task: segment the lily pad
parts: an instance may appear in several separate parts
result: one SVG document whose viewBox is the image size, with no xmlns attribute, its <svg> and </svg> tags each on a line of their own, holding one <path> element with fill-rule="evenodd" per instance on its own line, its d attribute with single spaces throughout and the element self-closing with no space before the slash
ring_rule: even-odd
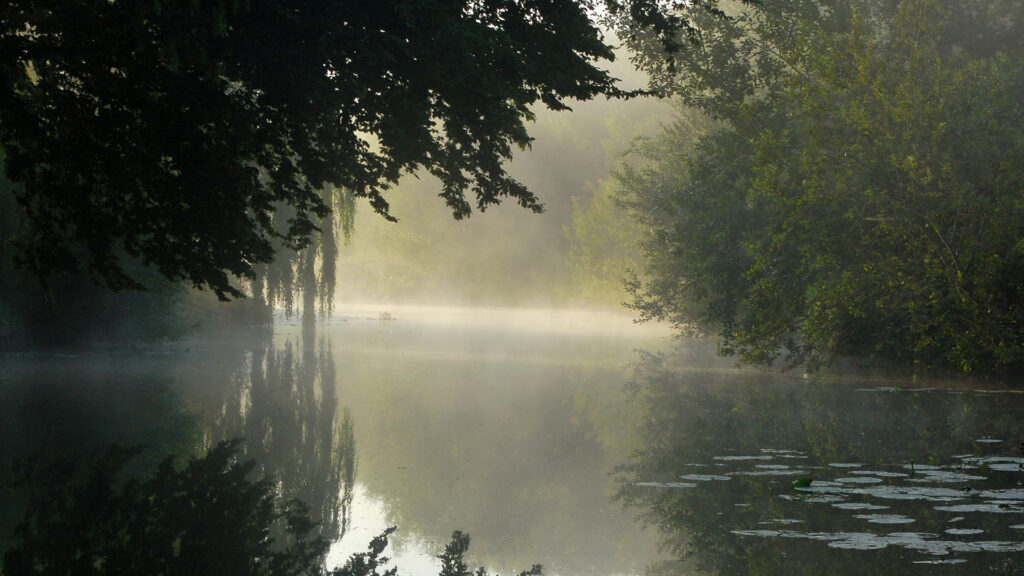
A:
<svg viewBox="0 0 1024 576">
<path fill-rule="evenodd" d="M 836 478 L 835 481 L 843 483 L 864 484 L 872 484 L 881 483 L 883 479 L 867 476 L 859 476 L 855 477 L 848 477 Z"/>
<path fill-rule="evenodd" d="M 904 524 L 915 523 L 915 519 L 900 515 L 886 514 L 863 514 L 861 515 L 855 515 L 855 518 L 866 520 L 870 523 L 879 524 Z"/>
<path fill-rule="evenodd" d="M 875 510 L 888 509 L 888 506 L 878 505 L 861 502 L 842 502 L 832 504 L 832 506 L 839 509 L 852 510 Z"/>
<path fill-rule="evenodd" d="M 981 534 L 985 532 L 984 530 L 980 529 L 956 528 L 951 528 L 944 531 L 948 534 L 955 535 L 970 535 Z"/>
<path fill-rule="evenodd" d="M 807 473 L 804 469 L 789 468 L 783 469 L 763 469 L 727 472 L 727 474 L 731 476 L 791 476 L 803 474 Z"/>
<path fill-rule="evenodd" d="M 848 473 L 855 475 L 867 475 L 885 478 L 898 478 L 907 477 L 908 474 L 897 472 L 866 470 L 852 470 Z"/>
<path fill-rule="evenodd" d="M 959 513 L 964 512 L 976 512 L 1001 514 L 1005 513 L 1010 514 L 1017 514 L 1024 513 L 1024 507 L 1017 505 L 1012 505 L 1001 503 L 980 503 L 978 504 L 969 504 L 945 506 L 938 506 L 934 508 L 939 511 L 955 512 Z"/>
<path fill-rule="evenodd" d="M 633 484 L 636 486 L 662 488 L 693 488 L 698 485 L 694 483 L 674 482 L 640 482 Z"/>
<path fill-rule="evenodd" d="M 926 469 L 920 471 L 920 475 L 914 478 L 911 478 L 907 481 L 914 482 L 955 483 L 973 481 L 983 481 L 988 478 L 979 476 L 944 470 L 938 470 Z"/>
<path fill-rule="evenodd" d="M 700 481 L 711 481 L 715 480 L 720 481 L 726 481 L 732 479 L 728 476 L 719 475 L 697 474 L 688 474 L 679 476 L 679 478 L 683 480 Z"/>
</svg>

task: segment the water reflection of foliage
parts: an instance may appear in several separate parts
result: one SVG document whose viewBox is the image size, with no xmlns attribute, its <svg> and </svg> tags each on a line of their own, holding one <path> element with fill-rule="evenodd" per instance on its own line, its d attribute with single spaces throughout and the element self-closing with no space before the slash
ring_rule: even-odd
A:
<svg viewBox="0 0 1024 576">
<path fill-rule="evenodd" d="M 584 356 L 570 342 L 550 341 L 547 351 L 561 356 L 558 363 L 523 362 L 524 353 L 506 360 L 425 358 L 409 355 L 382 356 L 378 367 L 365 359 L 352 361 L 353 379 L 368 383 L 353 391 L 360 419 L 360 475 L 370 497 L 386 504 L 386 522 L 399 525 L 405 535 L 413 534 L 427 542 L 438 541 L 455 526 L 478 536 L 475 555 L 488 565 L 506 571 L 536 560 L 564 574 L 630 573 L 655 551 L 651 535 L 635 530 L 630 516 L 607 504 L 609 493 L 607 471 L 612 465 L 589 418 L 607 415 L 621 423 L 623 414 L 608 407 L 614 394 L 589 396 L 581 390 L 603 388 L 621 393 L 622 373 L 616 359 L 596 365 L 569 365 L 570 360 Z M 574 402 L 583 398 L 590 404 L 575 415 Z M 620 351 L 601 348 L 603 360 Z"/>
<path fill-rule="evenodd" d="M 9 576 L 37 574 L 258 574 L 258 565 L 273 567 L 265 573 L 284 573 L 278 567 L 313 563 L 326 545 L 305 537 L 311 525 L 297 502 L 279 506 L 269 482 L 247 480 L 253 462 L 241 463 L 234 458 L 237 444 L 221 443 L 203 459 L 194 459 L 181 469 L 169 458 L 159 465 L 152 480 L 122 480 L 122 469 L 141 450 L 115 447 L 92 454 L 85 462 L 37 460 L 18 471 L 18 486 L 28 493 L 29 508 L 15 534 L 16 546 L 4 555 L 3 572 Z M 269 533 L 276 524 L 281 524 L 283 536 L 278 547 Z"/>
<path fill-rule="evenodd" d="M 65 454 L 82 454 L 115 443 L 141 443 L 148 447 L 147 451 L 131 462 L 130 472 L 150 471 L 169 454 L 190 454 L 202 444 L 202 436 L 198 417 L 184 409 L 179 388 L 170 378 L 162 377 L 138 382 L 138 377 L 123 369 L 126 357 L 117 355 L 99 357 L 84 355 L 78 357 L 46 358 L 47 370 L 39 369 L 39 359 L 7 357 L 0 360 L 0 439 L 0 487 L 6 488 L 13 480 L 11 464 L 35 454 L 40 457 L 55 458 Z M 25 503 L 11 493 L 0 499 L 0 550 L 6 548 L 11 531 L 22 513 Z"/>
<path fill-rule="evenodd" d="M 15 545 L 4 553 L 1 573 L 11 576 L 100 576 L 130 574 L 270 576 L 397 576 L 397 569 L 387 567 L 390 561 L 384 554 L 393 527 L 371 541 L 367 552 L 355 554 L 340 568 L 328 571 L 323 563 L 329 542 L 314 531 L 315 523 L 302 501 L 282 497 L 274 481 L 250 478 L 257 464 L 239 457 L 240 441 L 220 442 L 204 456 L 192 458 L 182 466 L 171 456 L 162 462 L 148 481 L 123 474 L 126 465 L 143 450 L 113 446 L 84 458 L 48 458 L 41 456 L 28 460 L 18 469 L 16 487 L 25 492 L 29 507 L 15 534 Z M 471 539 L 465 534 L 456 531 L 441 557 L 441 576 L 472 576 L 464 560 Z M 539 565 L 519 576 L 541 576 Z M 484 576 L 488 573 L 481 567 L 474 574 Z"/>
<path fill-rule="evenodd" d="M 1019 417 L 1003 401 L 955 391 L 855 391 L 848 382 L 809 381 L 763 373 L 699 371 L 670 355 L 647 355 L 637 364 L 631 390 L 642 414 L 637 426 L 642 446 L 618 471 L 618 499 L 639 510 L 643 522 L 660 530 L 663 548 L 676 559 L 650 569 L 650 573 L 692 573 L 694 565 L 712 574 L 818 574 L 824 565 L 834 574 L 891 573 L 897 565 L 903 573 L 926 572 L 935 567 L 911 564 L 911 559 L 930 560 L 894 545 L 869 552 L 838 549 L 817 541 L 736 536 L 732 531 L 745 528 L 788 528 L 776 522 L 799 518 L 798 532 L 901 532 L 915 528 L 882 526 L 863 522 L 851 531 L 851 519 L 827 503 L 815 504 L 789 487 L 794 477 L 745 476 L 722 464 L 727 455 L 774 455 L 772 464 L 780 464 L 777 449 L 791 450 L 805 457 L 798 466 L 816 478 L 846 475 L 843 469 L 829 468 L 829 463 L 858 462 L 883 470 L 900 470 L 909 462 L 943 464 L 951 462 L 953 455 L 976 451 L 975 439 L 983 437 L 1016 438 Z M 914 508 L 916 525 L 927 532 L 942 532 L 951 515 L 926 504 Z M 943 566 L 944 574 L 977 573 L 980 562 L 993 560 L 976 553 L 961 565 Z M 694 488 L 682 487 L 687 474 L 729 474 L 728 481 L 697 482 Z M 990 518 L 970 518 L 970 523 L 998 535 Z M 886 501 L 895 513 L 908 504 Z M 1012 482 L 1013 478 L 998 478 L 992 481 Z"/>
<path fill-rule="evenodd" d="M 248 439 L 246 450 L 259 464 L 261 472 L 275 477 L 283 496 L 302 500 L 311 506 L 313 518 L 320 525 L 320 535 L 330 540 L 338 539 L 347 530 L 356 470 L 355 444 L 352 415 L 346 407 L 339 412 L 336 369 L 330 340 L 322 336 L 317 340 L 309 326 L 298 343 L 288 340 L 279 348 L 271 339 L 247 353 L 243 364 L 231 377 L 232 384 L 213 426 L 212 434 L 215 438 L 244 437 Z"/>
</svg>

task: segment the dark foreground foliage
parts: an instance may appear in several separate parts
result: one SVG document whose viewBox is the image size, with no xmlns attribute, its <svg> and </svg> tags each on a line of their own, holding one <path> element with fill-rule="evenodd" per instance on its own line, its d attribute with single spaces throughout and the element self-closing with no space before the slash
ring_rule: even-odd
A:
<svg viewBox="0 0 1024 576">
<path fill-rule="evenodd" d="M 123 266 L 125 259 L 139 259 L 169 278 L 210 288 L 223 297 L 240 295 L 231 277 L 252 277 L 258 264 L 270 262 L 278 243 L 304 248 L 332 206 L 325 196 L 340 190 L 367 199 L 378 213 L 389 215 L 385 193 L 404 175 L 422 169 L 441 180 L 439 194 L 457 219 L 507 199 L 538 212 L 542 202 L 503 167 L 514 149 L 530 145 L 526 125 L 536 104 L 563 111 L 570 100 L 629 96 L 597 62 L 615 57 L 597 22 L 600 7 L 673 46 L 669 32 L 686 26 L 658 0 L 433 2 L 424 0 L 327 2 L 310 0 L 282 3 L 269 0 L 137 3 L 97 1 L 82 2 L 14 1 L 0 7 L 0 140 L 9 179 L 22 185 L 17 197 L 28 218 L 29 232 L 17 239 L 21 264 L 40 274 L 69 269 L 87 269 L 113 288 L 138 286 Z M 293 211 L 284 229 L 275 226 L 274 213 L 283 206 Z M 712 9 L 713 0 L 696 3 Z"/>
<path fill-rule="evenodd" d="M 353 555 L 341 568 L 327 570 L 323 562 L 330 542 L 313 536 L 315 525 L 302 501 L 281 499 L 272 480 L 249 478 L 255 463 L 239 459 L 240 440 L 221 442 L 207 454 L 178 467 L 170 457 L 161 463 L 150 480 L 123 479 L 123 469 L 141 449 L 114 447 L 92 455 L 84 464 L 31 461 L 18 466 L 16 486 L 27 492 L 28 509 L 2 562 L 5 576 L 47 575 L 88 576 L 135 574 L 167 575 L 308 576 L 396 576 L 397 568 L 387 568 L 390 559 L 384 555 L 393 527 L 371 541 L 366 552 Z M 469 548 L 470 536 L 456 531 L 441 557 L 443 576 L 467 576 L 474 574 L 462 558 Z M 521 575 L 541 575 L 539 564 Z M 482 567 L 474 573 L 481 576 L 487 573 Z"/>
</svg>

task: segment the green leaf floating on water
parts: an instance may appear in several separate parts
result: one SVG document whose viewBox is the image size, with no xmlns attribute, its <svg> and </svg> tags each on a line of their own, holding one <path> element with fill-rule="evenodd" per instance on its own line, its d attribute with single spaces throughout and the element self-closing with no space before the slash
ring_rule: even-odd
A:
<svg viewBox="0 0 1024 576">
<path fill-rule="evenodd" d="M 792 489 L 806 487 L 810 486 L 812 482 L 812 478 L 802 478 L 793 482 L 791 485 Z"/>
</svg>

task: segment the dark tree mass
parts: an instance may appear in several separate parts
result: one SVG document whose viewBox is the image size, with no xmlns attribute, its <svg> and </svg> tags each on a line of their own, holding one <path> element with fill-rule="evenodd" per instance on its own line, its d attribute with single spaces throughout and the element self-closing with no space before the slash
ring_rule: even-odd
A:
<svg viewBox="0 0 1024 576">
<path fill-rule="evenodd" d="M 599 13 L 614 14 L 667 40 L 682 25 L 656 0 L 605 0 L 601 2 L 498 0 L 299 1 L 123 2 L 92 0 L 70 3 L 14 1 L 0 8 L 0 134 L 8 177 L 20 185 L 16 197 L 28 216 L 28 230 L 17 240 L 20 263 L 41 276 L 53 270 L 87 270 L 115 289 L 138 285 L 123 267 L 131 259 L 155 266 L 162 275 L 212 289 L 221 297 L 239 296 L 231 276 L 252 277 L 255 264 L 270 261 L 277 246 L 303 247 L 328 211 L 321 190 L 340 187 L 368 200 L 377 212 L 389 216 L 384 192 L 404 174 L 424 168 L 442 181 L 441 196 L 458 219 L 508 198 L 536 212 L 542 203 L 502 167 L 514 149 L 531 143 L 524 124 L 534 103 L 564 110 L 567 100 L 627 96 L 597 64 L 614 56 L 596 23 Z M 273 213 L 282 206 L 294 211 L 285 228 L 273 223 Z"/>
<path fill-rule="evenodd" d="M 1024 205 L 1021 193 L 1024 188 L 1024 75 L 1020 1 L 910 0 L 793 0 L 737 10 L 731 19 L 693 17 L 702 37 L 699 49 L 684 52 L 674 70 L 661 64 L 659 44 L 640 46 L 641 58 L 658 83 L 680 96 L 683 121 L 641 150 L 640 162 L 623 172 L 622 182 L 644 224 L 650 275 L 633 282 L 634 307 L 647 317 L 667 319 L 684 329 L 718 334 L 724 351 L 750 363 L 770 364 L 778 360 L 814 367 L 838 355 L 886 357 L 914 367 L 997 373 L 1024 368 Z"/>
</svg>

